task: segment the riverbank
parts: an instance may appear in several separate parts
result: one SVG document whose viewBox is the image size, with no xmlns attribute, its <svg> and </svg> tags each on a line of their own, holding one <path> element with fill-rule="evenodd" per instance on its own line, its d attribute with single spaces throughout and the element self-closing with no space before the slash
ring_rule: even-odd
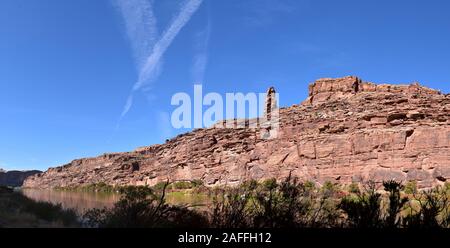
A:
<svg viewBox="0 0 450 248">
<path fill-rule="evenodd" d="M 93 209 L 84 216 L 89 226 L 96 227 L 158 227 L 223 228 L 450 228 L 450 188 L 446 185 L 423 191 L 418 191 L 413 184 L 402 185 L 400 182 L 386 181 L 380 185 L 373 182 L 368 182 L 363 185 L 354 184 L 350 187 L 345 187 L 330 183 L 318 187 L 313 184 L 300 182 L 296 179 L 288 177 L 286 181 L 278 182 L 274 179 L 268 180 L 262 183 L 251 181 L 234 188 L 221 188 L 213 190 L 212 202 L 205 211 L 197 209 L 169 205 L 165 200 L 165 191 L 156 192 L 147 187 L 129 187 L 121 190 L 122 198 L 109 210 Z"/>
<path fill-rule="evenodd" d="M 431 189 L 419 191 L 413 182 L 403 184 L 393 181 L 384 182 L 380 185 L 373 182 L 362 184 L 340 185 L 328 183 L 319 186 L 309 182 L 302 182 L 290 177 L 278 183 L 274 178 L 262 182 L 250 181 L 235 187 L 225 187 L 209 189 L 199 187 L 180 189 L 166 185 L 162 187 L 129 186 L 117 188 L 119 192 L 111 191 L 120 197 L 107 207 L 86 206 L 86 211 L 76 212 L 61 204 L 41 202 L 55 200 L 55 195 L 48 195 L 44 199 L 16 192 L 9 188 L 3 188 L 0 197 L 0 225 L 6 227 L 61 227 L 80 226 L 76 219 L 83 219 L 83 227 L 178 227 L 249 228 L 338 228 L 347 227 L 366 228 L 450 228 L 450 189 L 449 184 Z M 48 193 L 68 194 L 67 199 L 78 201 L 89 192 L 62 190 L 44 191 Z M 202 204 L 185 203 L 178 199 L 194 198 Z M 101 194 L 98 192 L 90 192 L 89 194 Z"/>
<path fill-rule="evenodd" d="M 120 191 L 128 187 L 126 186 L 115 186 L 102 183 L 98 183 L 73 187 L 58 187 L 50 190 L 28 189 L 23 189 L 24 193 L 29 197 L 37 200 L 50 201 L 56 202 L 60 201 L 64 206 L 68 206 L 79 210 L 83 208 L 94 208 L 109 207 L 119 200 L 120 196 Z M 165 188 L 165 201 L 171 205 L 180 205 L 193 208 L 203 208 L 211 204 L 212 200 L 213 189 L 205 187 L 201 181 L 182 181 L 170 183 L 166 185 L 166 183 L 160 183 L 150 188 L 155 192 L 160 192 Z"/>
<path fill-rule="evenodd" d="M 61 208 L 61 205 L 57 205 L 47 202 L 39 202 L 28 198 L 20 193 L 15 191 L 11 188 L 1 186 L 0 189 L 0 227 L 13 228 L 18 228 L 53 227 L 57 228 L 62 227 L 76 227 L 80 226 L 77 214 L 73 210 Z"/>
<path fill-rule="evenodd" d="M 20 189 L 20 193 L 35 201 L 46 202 L 54 204 L 60 204 L 65 209 L 74 209 L 79 215 L 83 215 L 87 210 L 95 208 L 101 209 L 106 207 L 107 208 L 113 207 L 116 202 L 120 200 L 121 194 L 115 191 L 110 191 L 106 192 L 102 191 L 73 190 L 37 189 L 23 188 L 25 189 Z M 211 196 L 206 193 L 200 192 L 193 189 L 186 189 L 182 190 L 166 190 L 165 199 L 166 202 L 171 205 L 179 205 L 186 206 L 190 208 L 207 208 L 211 203 Z"/>
</svg>

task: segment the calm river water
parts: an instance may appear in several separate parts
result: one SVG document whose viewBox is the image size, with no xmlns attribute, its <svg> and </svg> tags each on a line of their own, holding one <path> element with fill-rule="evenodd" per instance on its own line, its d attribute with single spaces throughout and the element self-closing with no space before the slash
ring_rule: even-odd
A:
<svg viewBox="0 0 450 248">
<path fill-rule="evenodd" d="M 89 192 L 64 191 L 54 190 L 32 189 L 21 189 L 20 191 L 27 197 L 36 201 L 42 201 L 57 204 L 61 204 L 63 208 L 72 209 L 76 210 L 80 215 L 89 209 L 96 208 L 112 207 L 120 198 L 120 194 L 111 193 Z M 185 194 L 178 192 L 173 194 L 169 193 L 166 198 L 166 200 L 169 204 L 178 205 L 186 205 L 194 207 L 206 207 L 211 200 L 205 195 L 199 195 Z"/>
</svg>

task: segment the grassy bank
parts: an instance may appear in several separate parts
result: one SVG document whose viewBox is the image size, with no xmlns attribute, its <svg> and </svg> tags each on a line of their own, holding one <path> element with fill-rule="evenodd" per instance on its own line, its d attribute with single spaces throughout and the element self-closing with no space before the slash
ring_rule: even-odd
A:
<svg viewBox="0 0 450 248">
<path fill-rule="evenodd" d="M 119 186 L 111 185 L 101 182 L 99 183 L 95 183 L 86 185 L 66 187 L 55 187 L 54 190 L 62 191 L 85 192 L 92 192 L 113 193 L 119 193 L 123 189 L 129 186 Z M 153 191 L 158 191 L 164 188 L 168 191 L 174 191 L 193 190 L 200 191 L 207 188 L 203 186 L 203 182 L 199 180 L 194 180 L 192 181 L 180 181 L 169 183 L 161 182 L 151 187 Z"/>
<path fill-rule="evenodd" d="M 71 210 L 64 210 L 61 206 L 45 202 L 36 202 L 26 197 L 10 188 L 4 187 L 0 187 L 0 227 L 75 227 L 79 226 L 78 218 L 75 212 Z"/>
<path fill-rule="evenodd" d="M 77 192 L 88 192 L 109 193 L 118 193 L 121 187 L 119 186 L 115 186 L 106 184 L 101 182 L 102 183 L 99 183 L 84 185 L 72 187 L 56 187 L 52 189 L 55 190 L 60 191 Z"/>
</svg>

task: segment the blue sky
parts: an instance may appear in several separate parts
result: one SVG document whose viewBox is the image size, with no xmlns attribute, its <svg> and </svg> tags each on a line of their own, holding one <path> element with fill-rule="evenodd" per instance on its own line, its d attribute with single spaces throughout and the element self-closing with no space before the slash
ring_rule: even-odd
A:
<svg viewBox="0 0 450 248">
<path fill-rule="evenodd" d="M 450 92 L 450 18 L 448 1 L 372 1 L 230 0 L 225 1 L 199 0 L 133 0 L 129 3 L 122 0 L 83 0 L 71 1 L 49 0 L 2 0 L 0 4 L 0 167 L 7 169 L 44 169 L 69 162 L 76 158 L 94 156 L 107 152 L 128 151 L 137 147 L 159 143 L 185 130 L 172 130 L 169 119 L 174 107 L 170 105 L 171 96 L 178 91 L 192 93 L 194 82 L 201 82 L 206 92 L 263 92 L 272 84 L 280 94 L 281 105 L 286 106 L 301 102 L 306 97 L 308 84 L 318 78 L 356 75 L 365 80 L 381 83 L 408 83 L 416 80 L 427 86 L 439 89 L 446 93 Z M 145 64 L 163 34 L 168 38 L 159 43 L 160 53 L 146 69 Z M 125 106 L 131 94 L 133 100 L 129 109 Z M 166 31 L 173 23 L 173 29 Z"/>
</svg>

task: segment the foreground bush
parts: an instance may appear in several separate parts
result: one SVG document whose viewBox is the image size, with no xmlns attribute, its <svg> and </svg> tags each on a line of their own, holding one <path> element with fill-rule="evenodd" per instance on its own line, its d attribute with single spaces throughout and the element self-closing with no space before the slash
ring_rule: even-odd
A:
<svg viewBox="0 0 450 248">
<path fill-rule="evenodd" d="M 388 227 L 398 227 L 401 219 L 401 212 L 405 204 L 409 200 L 406 198 L 402 198 L 400 194 L 403 188 L 400 183 L 393 181 L 383 183 L 384 190 L 388 192 L 388 203 L 386 209 L 383 210 L 382 201 L 383 199 L 381 194 L 377 190 L 376 183 L 370 182 L 365 186 L 363 191 L 357 191 L 353 194 L 342 199 L 338 207 L 344 211 L 347 215 L 346 224 L 351 227 L 365 228 Z"/>
<path fill-rule="evenodd" d="M 151 188 L 141 186 L 139 187 L 126 187 L 119 189 L 122 196 L 120 200 L 116 203 L 112 209 L 93 209 L 86 212 L 83 217 L 85 224 L 89 227 L 106 227 L 110 228 L 147 227 L 199 227 L 206 226 L 204 223 L 204 217 L 198 213 L 183 207 L 171 206 L 165 203 L 165 186 L 161 195 L 157 195 Z"/>
<path fill-rule="evenodd" d="M 421 192 L 410 191 L 413 195 L 404 193 L 405 188 L 401 183 L 393 181 L 384 182 L 381 186 L 369 181 L 361 187 L 355 184 L 348 186 L 350 190 L 346 191 L 334 184 L 328 182 L 321 187 L 316 187 L 312 182 L 301 182 L 297 179 L 290 176 L 284 181 L 280 183 L 273 179 L 267 180 L 261 183 L 254 181 L 245 182 L 240 187 L 214 189 L 210 193 L 212 197 L 212 203 L 206 212 L 184 206 L 172 206 L 165 203 L 165 194 L 168 183 L 161 185 L 157 190 L 146 187 L 128 187 L 121 189 L 122 197 L 112 209 L 90 210 L 84 216 L 87 225 L 93 227 L 202 227 L 225 228 L 291 228 L 316 227 L 392 228 L 432 228 L 449 227 L 450 220 L 448 190 L 440 188 Z"/>
<path fill-rule="evenodd" d="M 448 191 L 440 187 L 438 187 L 433 189 L 424 191 L 419 194 L 414 194 L 413 201 L 419 204 L 418 209 L 411 207 L 410 214 L 406 217 L 404 221 L 405 226 L 415 228 L 429 228 L 450 227 L 449 197 Z"/>
<path fill-rule="evenodd" d="M 261 228 L 306 227 L 329 227 L 337 225 L 339 218 L 339 213 L 336 208 L 335 198 L 336 192 L 333 186 L 320 189 L 316 189 L 310 182 L 305 183 L 301 183 L 296 179 L 289 176 L 284 182 L 278 183 L 273 179 L 267 180 L 259 184 L 254 181 L 247 182 L 236 188 L 216 190 L 213 199 L 213 203 L 212 210 L 209 217 L 211 227 L 220 228 L 253 227 Z"/>
</svg>

